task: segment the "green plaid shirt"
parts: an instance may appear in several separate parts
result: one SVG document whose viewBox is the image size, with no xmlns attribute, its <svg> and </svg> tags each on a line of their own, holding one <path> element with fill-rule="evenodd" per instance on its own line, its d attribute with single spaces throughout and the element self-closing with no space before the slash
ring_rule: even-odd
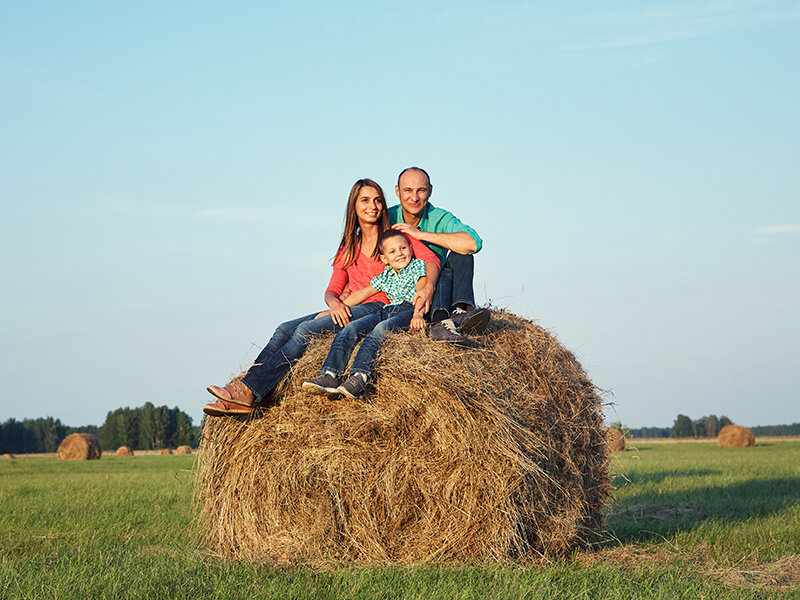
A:
<svg viewBox="0 0 800 600">
<path fill-rule="evenodd" d="M 407 266 L 397 273 L 390 266 L 386 266 L 383 272 L 377 276 L 371 279 L 370 284 L 377 291 L 381 291 L 385 292 L 391 304 L 399 304 L 403 302 L 411 302 L 416 292 L 416 285 L 418 280 L 422 277 L 426 276 L 426 269 L 425 262 L 415 257 Z"/>
</svg>

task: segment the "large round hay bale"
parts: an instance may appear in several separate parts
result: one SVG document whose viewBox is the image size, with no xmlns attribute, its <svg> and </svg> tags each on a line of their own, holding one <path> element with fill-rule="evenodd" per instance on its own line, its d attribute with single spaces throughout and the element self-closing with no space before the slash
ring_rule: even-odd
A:
<svg viewBox="0 0 800 600">
<path fill-rule="evenodd" d="M 161 449 L 160 454 L 163 455 L 170 455 L 173 453 L 171 449 L 169 448 L 163 448 L 165 449 Z"/>
<path fill-rule="evenodd" d="M 192 449 L 190 446 L 186 445 L 181 445 L 176 448 L 175 453 L 177 454 L 184 455 L 188 455 L 192 454 Z"/>
<path fill-rule="evenodd" d="M 61 460 L 87 460 L 100 459 L 102 451 L 98 440 L 93 435 L 86 433 L 74 433 L 69 435 L 62 441 L 57 450 L 57 457 Z"/>
<path fill-rule="evenodd" d="M 318 337 L 273 394 L 274 405 L 247 417 L 205 418 L 198 469 L 201 531 L 212 551 L 225 557 L 242 557 L 268 564 L 329 564 L 333 562 L 412 563 L 427 561 L 458 563 L 495 561 L 540 556 L 563 556 L 587 543 L 604 525 L 604 510 L 610 490 L 600 397 L 577 360 L 543 329 L 511 314 L 495 312 L 480 349 L 464 349 L 433 342 L 419 331 L 390 334 L 376 366 L 376 381 L 368 402 L 347 400 L 335 401 L 302 393 L 302 381 L 318 373 L 333 336 Z"/>
<path fill-rule="evenodd" d="M 12 459 L 15 457 L 11 454 L 9 453 L 5 453 L 1 455 L 0 454 L 0 459 L 5 460 Z"/>
<path fill-rule="evenodd" d="M 609 451 L 614 452 L 620 452 L 625 451 L 626 443 L 624 435 L 617 428 L 608 428 L 606 431 L 606 443 Z"/>
<path fill-rule="evenodd" d="M 734 424 L 730 424 L 722 428 L 718 435 L 718 445 L 721 447 L 750 447 L 755 445 L 755 438 L 751 430 L 743 426 Z"/>
<path fill-rule="evenodd" d="M 126 446 L 120 446 L 116 451 L 116 455 L 121 456 L 133 456 L 134 454 L 130 447 Z"/>
</svg>

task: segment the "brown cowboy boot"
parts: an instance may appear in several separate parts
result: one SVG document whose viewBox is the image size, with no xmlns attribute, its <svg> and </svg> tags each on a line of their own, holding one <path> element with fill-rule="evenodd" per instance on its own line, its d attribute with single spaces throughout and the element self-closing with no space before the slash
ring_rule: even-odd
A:
<svg viewBox="0 0 800 600">
<path fill-rule="evenodd" d="M 211 394 L 223 401 L 250 408 L 254 407 L 254 396 L 251 390 L 242 382 L 237 380 L 230 383 L 223 387 L 213 386 L 208 386 L 207 389 Z"/>
</svg>

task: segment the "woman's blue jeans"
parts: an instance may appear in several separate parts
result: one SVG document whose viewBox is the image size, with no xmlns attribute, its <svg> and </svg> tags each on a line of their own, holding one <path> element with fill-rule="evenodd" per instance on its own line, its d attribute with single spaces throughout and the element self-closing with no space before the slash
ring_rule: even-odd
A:
<svg viewBox="0 0 800 600">
<path fill-rule="evenodd" d="M 464 255 L 450 251 L 440 273 L 431 304 L 430 316 L 433 323 L 449 317 L 453 308 L 458 304 L 465 304 L 470 309 L 475 307 L 473 286 L 474 268 L 474 258 L 472 254 Z"/>
<path fill-rule="evenodd" d="M 255 364 L 249 369 L 242 381 L 253 393 L 257 401 L 263 401 L 286 374 L 290 368 L 304 353 L 310 340 L 316 335 L 343 330 L 341 326 L 337 325 L 329 315 L 315 319 L 317 312 L 283 323 L 275 330 L 271 339 L 255 360 Z M 372 302 L 350 307 L 352 322 L 381 310 L 384 305 L 380 302 Z"/>
<path fill-rule="evenodd" d="M 336 335 L 321 371 L 329 371 L 339 377 L 343 374 L 353 350 L 360 339 L 364 338 L 350 370 L 350 374 L 361 373 L 369 377 L 373 370 L 376 359 L 384 340 L 389 332 L 394 330 L 407 329 L 413 316 L 414 306 L 409 302 L 385 306 L 377 311 L 351 322 Z"/>
</svg>

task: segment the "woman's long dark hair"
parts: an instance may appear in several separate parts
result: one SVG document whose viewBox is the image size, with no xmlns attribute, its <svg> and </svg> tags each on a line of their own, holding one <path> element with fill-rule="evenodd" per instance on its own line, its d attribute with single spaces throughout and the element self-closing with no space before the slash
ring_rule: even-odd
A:
<svg viewBox="0 0 800 600">
<path fill-rule="evenodd" d="M 389 221 L 385 198 L 382 188 L 373 180 L 365 178 L 357 180 L 350 191 L 346 211 L 344 228 L 342 237 L 337 254 L 342 253 L 343 259 L 343 268 L 350 266 L 356 259 L 360 250 L 362 234 L 355 208 L 356 202 L 363 187 L 371 187 L 378 191 L 383 207 L 380 220 L 378 224 L 380 233 L 389 228 Z M 377 244 L 372 256 L 376 257 L 379 253 Z"/>
</svg>

